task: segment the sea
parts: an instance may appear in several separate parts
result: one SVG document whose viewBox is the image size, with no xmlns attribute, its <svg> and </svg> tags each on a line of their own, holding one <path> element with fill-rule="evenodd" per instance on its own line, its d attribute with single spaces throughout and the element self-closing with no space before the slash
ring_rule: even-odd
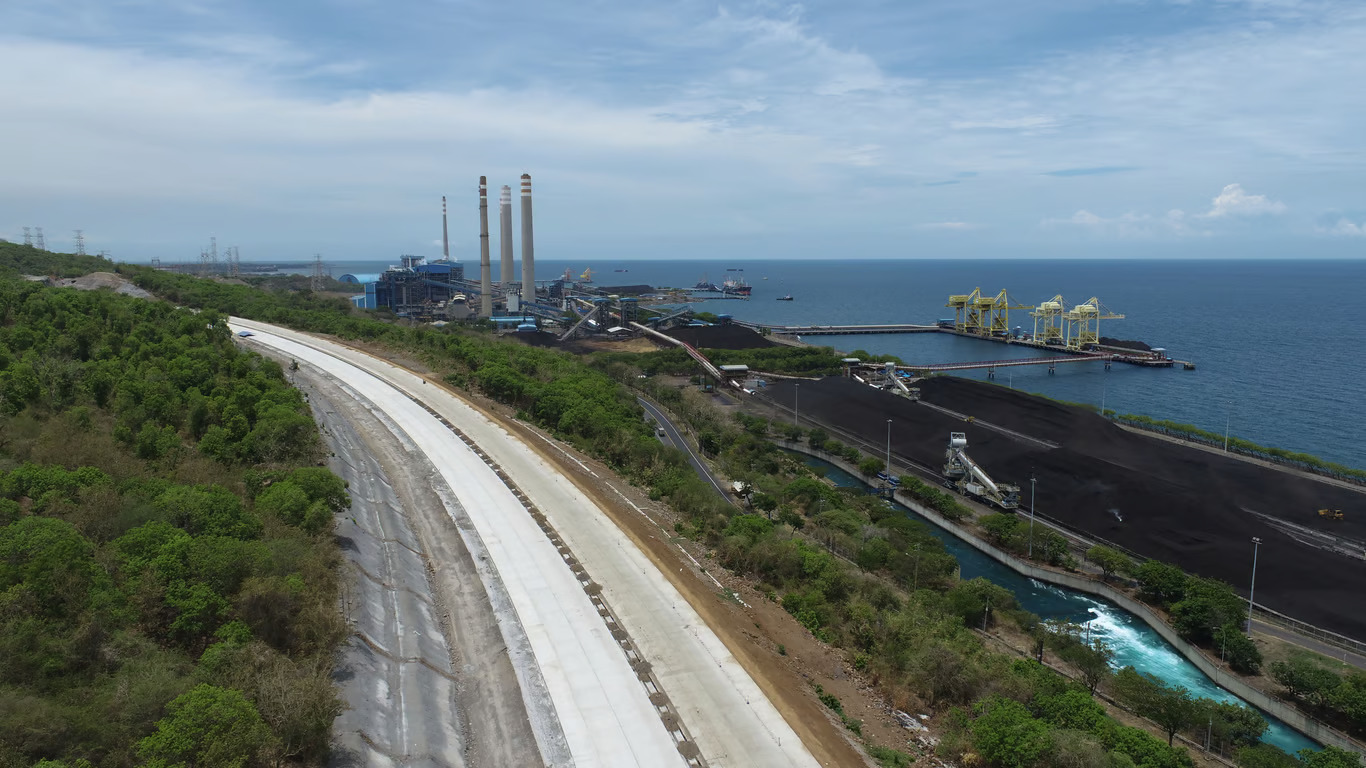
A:
<svg viewBox="0 0 1366 768">
<path fill-rule="evenodd" d="M 757 322 L 798 325 L 905 323 L 928 324 L 953 315 L 945 305 L 950 294 L 969 294 L 975 287 L 992 297 L 1004 288 L 1014 303 L 1033 306 L 1061 294 L 1069 306 L 1095 297 L 1121 319 L 1100 321 L 1101 335 L 1164 347 L 1172 358 L 1194 362 L 1197 369 L 1152 369 L 1116 364 L 1109 371 L 1094 363 L 1059 365 L 1051 376 L 1045 365 L 997 369 L 994 381 L 1008 387 L 1116 411 L 1168 419 L 1361 468 L 1366 466 L 1362 437 L 1366 399 L 1366 261 L 1287 260 L 759 260 L 734 262 L 643 259 L 617 262 L 537 261 L 539 278 L 592 269 L 596 286 L 642 284 L 679 287 L 743 277 L 754 289 L 749 300 L 720 299 L 692 302 L 695 309 Z M 808 342 L 850 352 L 893 354 L 910 363 L 944 363 L 1042 356 L 1040 350 L 938 333 L 807 337 Z M 375 274 L 390 266 L 388 262 L 332 262 L 331 273 Z M 1033 331 L 1028 309 L 1010 312 L 1010 326 Z M 986 370 L 955 372 L 955 376 L 986 379 Z M 775 300 L 790 293 L 792 302 Z"/>
</svg>

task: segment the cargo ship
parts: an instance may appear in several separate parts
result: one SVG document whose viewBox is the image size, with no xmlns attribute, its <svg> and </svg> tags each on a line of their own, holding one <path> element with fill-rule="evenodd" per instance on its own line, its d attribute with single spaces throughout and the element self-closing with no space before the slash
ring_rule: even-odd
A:
<svg viewBox="0 0 1366 768">
<path fill-rule="evenodd" d="M 751 295 L 752 287 L 742 278 L 729 278 L 724 281 L 721 287 L 722 294 L 748 297 Z"/>
</svg>

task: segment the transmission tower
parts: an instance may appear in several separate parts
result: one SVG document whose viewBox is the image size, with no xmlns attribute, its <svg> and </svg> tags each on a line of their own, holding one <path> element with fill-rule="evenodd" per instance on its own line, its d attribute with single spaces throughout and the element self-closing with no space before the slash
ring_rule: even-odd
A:
<svg viewBox="0 0 1366 768">
<path fill-rule="evenodd" d="M 323 289 L 324 269 L 320 254 L 315 254 L 315 260 L 311 277 L 310 285 L 313 292 L 319 292 Z"/>
<path fill-rule="evenodd" d="M 81 229 L 74 230 L 75 253 L 82 256 L 86 255 L 84 235 Z"/>
<path fill-rule="evenodd" d="M 36 227 L 35 246 L 39 251 L 46 251 L 45 240 L 42 228 L 40 227 Z"/>
<path fill-rule="evenodd" d="M 201 250 L 199 276 L 202 278 L 207 277 L 209 273 L 210 263 L 210 256 L 208 250 Z"/>
<path fill-rule="evenodd" d="M 216 237 L 211 236 L 211 241 L 209 254 L 211 262 L 211 270 L 216 276 L 218 272 L 218 251 L 216 241 Z"/>
<path fill-rule="evenodd" d="M 97 253 L 99 257 L 108 261 L 112 261 L 112 257 L 108 250 L 102 250 Z"/>
<path fill-rule="evenodd" d="M 23 227 L 24 241 L 24 245 L 28 247 L 33 247 L 33 241 L 30 227 Z"/>
<path fill-rule="evenodd" d="M 151 267 L 156 270 L 161 270 L 161 265 L 159 257 L 153 257 L 151 261 Z"/>
</svg>

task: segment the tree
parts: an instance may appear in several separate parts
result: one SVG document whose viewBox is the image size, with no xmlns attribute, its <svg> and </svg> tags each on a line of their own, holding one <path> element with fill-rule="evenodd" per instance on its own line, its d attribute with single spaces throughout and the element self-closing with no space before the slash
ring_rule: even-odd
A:
<svg viewBox="0 0 1366 768">
<path fill-rule="evenodd" d="M 1187 575 L 1178 567 L 1149 559 L 1135 569 L 1134 574 L 1140 585 L 1142 596 L 1148 600 L 1166 605 L 1180 600 L 1185 594 Z"/>
<path fill-rule="evenodd" d="M 1022 524 L 1019 518 L 1012 514 L 995 513 L 982 517 L 979 522 L 992 541 L 1008 548 L 1014 546 L 1019 535 Z"/>
<path fill-rule="evenodd" d="M 1270 674 L 1273 679 L 1287 689 L 1292 697 L 1304 699 L 1313 703 L 1319 703 L 1333 689 L 1339 685 L 1340 679 L 1336 673 L 1319 665 L 1306 656 L 1295 656 L 1287 662 L 1275 661 L 1270 666 Z"/>
<path fill-rule="evenodd" d="M 974 706 L 975 718 L 971 725 L 973 741 L 979 752 L 994 765 L 1004 768 L 1022 768 L 1038 765 L 1041 757 L 1051 746 L 1049 725 L 1033 717 L 1025 706 L 1016 701 L 998 696 L 992 696 Z"/>
<path fill-rule="evenodd" d="M 1132 667 L 1125 667 L 1116 674 L 1114 684 L 1116 697 L 1140 715 L 1156 722 L 1168 734 L 1168 747 L 1173 743 L 1174 734 L 1195 724 L 1201 713 L 1201 705 L 1194 700 L 1186 688 L 1179 686 L 1169 686 L 1159 679 L 1146 673 L 1139 673 Z"/>
<path fill-rule="evenodd" d="M 757 492 L 751 496 L 750 503 L 753 508 L 761 511 L 771 518 L 771 513 L 778 508 L 778 500 L 773 496 L 767 493 L 761 492 Z"/>
<path fill-rule="evenodd" d="M 1098 640 L 1091 644 L 1079 643 L 1066 647 L 1060 654 L 1061 658 L 1077 667 L 1089 692 L 1093 694 L 1101 681 L 1111 676 L 1110 662 L 1115 654 L 1104 641 Z"/>
<path fill-rule="evenodd" d="M 202 684 L 179 696 L 167 706 L 168 715 L 157 723 L 156 731 L 138 742 L 138 755 L 152 768 L 241 768 L 255 762 L 272 741 L 270 732 L 252 703 L 239 691 Z"/>
<path fill-rule="evenodd" d="M 1302 763 L 1279 748 L 1269 744 L 1258 744 L 1238 749 L 1234 755 L 1234 761 L 1241 768 L 1302 768 Z"/>
<path fill-rule="evenodd" d="M 1206 722 L 1210 730 L 1210 738 L 1213 743 L 1235 748 L 1253 746 L 1259 743 L 1263 734 L 1269 726 L 1264 717 L 1255 709 L 1231 702 L 1220 702 L 1203 698 L 1199 700 L 1201 711 L 1197 718 L 1197 724 L 1202 720 Z"/>
<path fill-rule="evenodd" d="M 1239 627 L 1230 623 L 1218 628 L 1213 634 L 1211 646 L 1219 648 L 1221 657 L 1227 660 L 1231 667 L 1237 671 L 1247 674 L 1255 674 L 1259 672 L 1263 658 L 1261 652 L 1250 638 L 1243 634 Z"/>
<path fill-rule="evenodd" d="M 859 462 L 858 467 L 860 473 L 866 476 L 871 477 L 881 472 L 885 469 L 885 464 L 882 459 L 875 457 L 866 457 Z"/>
<path fill-rule="evenodd" d="M 1335 746 L 1327 746 L 1322 750 L 1302 749 L 1297 754 L 1304 768 L 1362 768 L 1362 761 L 1356 754 Z"/>
<path fill-rule="evenodd" d="M 1246 615 L 1247 607 L 1246 602 L 1234 592 L 1228 584 L 1219 580 L 1191 577 L 1187 579 L 1182 599 L 1171 606 L 1172 624 L 1182 636 L 1193 641 L 1202 643 L 1210 641 L 1214 629 L 1230 624 L 1240 624 Z"/>
<path fill-rule="evenodd" d="M 1103 575 L 1106 581 L 1119 573 L 1127 572 L 1133 569 L 1134 565 L 1128 556 L 1114 549 L 1101 545 L 1094 545 L 1086 553 L 1086 558 L 1102 569 Z"/>
<path fill-rule="evenodd" d="M 819 427 L 815 427 L 810 430 L 807 435 L 808 444 L 813 447 L 819 449 L 824 448 L 826 443 L 830 438 L 829 434 L 823 429 Z"/>
</svg>

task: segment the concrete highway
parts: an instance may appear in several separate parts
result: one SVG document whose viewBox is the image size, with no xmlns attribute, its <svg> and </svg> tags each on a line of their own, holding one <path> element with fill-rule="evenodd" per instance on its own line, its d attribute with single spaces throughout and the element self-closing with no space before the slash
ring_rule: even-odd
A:
<svg viewBox="0 0 1366 768">
<path fill-rule="evenodd" d="M 423 513 L 465 518 L 456 525 L 482 571 L 516 674 L 530 727 L 547 765 L 682 766 L 678 749 L 623 651 L 563 557 L 491 463 L 538 509 L 594 582 L 638 654 L 645 659 L 707 766 L 816 766 L 816 761 L 741 665 L 663 575 L 584 493 L 532 448 L 457 397 L 407 371 L 349 348 L 275 327 L 233 319 L 233 328 L 255 331 L 254 343 L 268 346 L 345 384 L 372 404 L 433 467 L 451 493 L 441 509 Z M 483 452 L 487 462 L 441 421 L 451 424 Z"/>
</svg>

